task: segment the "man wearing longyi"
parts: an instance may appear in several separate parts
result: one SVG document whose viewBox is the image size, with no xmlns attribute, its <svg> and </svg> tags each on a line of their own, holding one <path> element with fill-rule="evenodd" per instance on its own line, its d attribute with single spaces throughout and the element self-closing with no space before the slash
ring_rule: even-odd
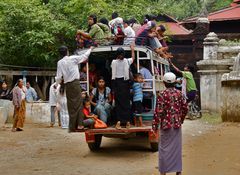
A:
<svg viewBox="0 0 240 175">
<path fill-rule="evenodd" d="M 57 74 L 55 78 L 57 83 L 61 83 L 62 79 L 66 86 L 66 90 L 67 104 L 69 115 L 69 132 L 74 132 L 78 129 L 82 129 L 84 128 L 83 124 L 82 103 L 81 91 L 80 80 L 80 75 L 78 65 L 79 64 L 88 60 L 88 58 L 93 48 L 92 46 L 91 48 L 86 51 L 83 52 L 78 55 L 73 55 L 69 56 L 69 52 L 67 47 L 62 45 L 59 49 L 59 53 L 62 58 L 62 59 L 58 61 L 57 66 Z"/>
</svg>

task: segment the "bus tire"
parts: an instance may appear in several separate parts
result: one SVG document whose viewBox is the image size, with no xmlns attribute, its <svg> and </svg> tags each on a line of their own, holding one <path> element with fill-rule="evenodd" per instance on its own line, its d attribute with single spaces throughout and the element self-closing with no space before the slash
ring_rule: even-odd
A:
<svg viewBox="0 0 240 175">
<path fill-rule="evenodd" d="M 100 149 L 102 139 L 102 135 L 95 135 L 95 142 L 90 142 L 89 141 L 88 146 L 91 151 L 96 151 Z"/>
<path fill-rule="evenodd" d="M 151 149 L 153 152 L 157 152 L 158 150 L 158 142 L 150 142 Z"/>
</svg>

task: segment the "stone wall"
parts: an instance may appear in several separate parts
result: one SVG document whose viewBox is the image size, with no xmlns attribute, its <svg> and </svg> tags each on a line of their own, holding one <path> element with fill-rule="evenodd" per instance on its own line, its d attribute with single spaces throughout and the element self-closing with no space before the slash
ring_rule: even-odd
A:
<svg viewBox="0 0 240 175">
<path fill-rule="evenodd" d="M 240 51 L 240 46 L 225 46 L 220 42 L 219 44 L 219 39 L 215 33 L 209 33 L 204 40 L 204 59 L 196 63 L 199 69 L 200 77 L 200 88 L 201 104 L 201 108 L 203 111 L 216 112 L 221 113 L 221 100 L 222 102 L 221 95 L 222 92 L 221 87 L 221 81 L 222 75 L 231 71 L 234 63 L 234 61 Z"/>
<path fill-rule="evenodd" d="M 27 103 L 26 108 L 26 123 L 50 123 L 50 107 L 48 102 L 35 102 L 33 103 Z M 13 120 L 13 116 L 14 108 L 11 101 L 5 100 L 0 100 L 0 126 L 3 126 L 5 122 L 12 122 Z M 57 118 L 56 119 L 57 121 Z"/>
<path fill-rule="evenodd" d="M 240 122 L 240 84 L 240 80 L 234 80 L 232 81 L 223 81 L 222 84 L 222 89 L 221 87 L 222 94 L 221 109 L 221 113 L 222 121 L 235 122 Z"/>
</svg>

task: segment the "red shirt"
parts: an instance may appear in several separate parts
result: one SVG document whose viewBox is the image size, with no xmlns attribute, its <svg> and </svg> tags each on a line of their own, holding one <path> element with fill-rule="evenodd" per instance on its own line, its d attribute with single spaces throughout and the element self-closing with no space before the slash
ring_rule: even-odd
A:
<svg viewBox="0 0 240 175">
<path fill-rule="evenodd" d="M 86 119 L 86 116 L 90 115 L 90 110 L 89 109 L 84 107 L 82 111 Z"/>
<path fill-rule="evenodd" d="M 159 123 L 161 128 L 161 129 L 180 128 L 183 121 L 188 111 L 188 106 L 185 99 L 183 98 L 182 93 L 178 90 L 174 88 L 167 88 L 167 89 L 161 92 L 157 99 L 156 108 L 153 121 L 153 130 L 157 130 L 158 128 Z"/>
</svg>

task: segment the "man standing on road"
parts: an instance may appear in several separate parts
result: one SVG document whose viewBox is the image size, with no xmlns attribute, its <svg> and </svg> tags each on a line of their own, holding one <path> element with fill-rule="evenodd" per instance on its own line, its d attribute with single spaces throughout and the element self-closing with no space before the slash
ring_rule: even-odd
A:
<svg viewBox="0 0 240 175">
<path fill-rule="evenodd" d="M 26 102 L 31 103 L 29 102 L 37 101 L 37 94 L 34 88 L 31 87 L 30 82 L 27 82 L 26 85 L 26 90 L 27 88 L 26 95 Z"/>
<path fill-rule="evenodd" d="M 160 123 L 160 130 L 159 153 L 159 171 L 161 175 L 166 175 L 166 173 L 176 172 L 176 175 L 181 175 L 182 169 L 182 137 L 181 126 L 184 120 L 188 110 L 186 101 L 179 90 L 175 89 L 176 75 L 170 72 L 166 72 L 163 79 L 166 89 L 159 94 L 157 98 L 156 106 L 153 123 L 152 124 L 152 129 L 157 132 Z"/>
<path fill-rule="evenodd" d="M 69 132 L 74 132 L 78 129 L 82 129 L 84 128 L 83 123 L 82 104 L 81 89 L 80 80 L 80 76 L 78 64 L 84 62 L 89 59 L 88 58 L 93 48 L 94 47 L 92 47 L 83 53 L 79 55 L 75 55 L 69 56 L 69 52 L 67 47 L 66 46 L 62 46 L 59 48 L 59 52 L 62 58 L 62 59 L 58 61 L 57 66 L 57 70 L 56 81 L 57 85 L 63 81 L 66 86 L 66 90 L 67 104 L 69 115 Z"/>
</svg>

